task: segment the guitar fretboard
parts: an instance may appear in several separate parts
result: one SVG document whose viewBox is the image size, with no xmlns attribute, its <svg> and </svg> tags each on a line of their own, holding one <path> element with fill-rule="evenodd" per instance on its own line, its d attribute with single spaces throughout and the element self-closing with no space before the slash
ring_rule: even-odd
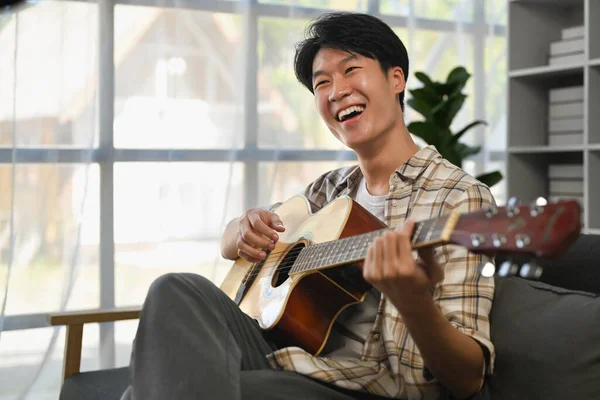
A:
<svg viewBox="0 0 600 400">
<path fill-rule="evenodd" d="M 289 273 L 292 274 L 306 271 L 324 269 L 338 265 L 361 261 L 366 258 L 369 246 L 376 238 L 389 230 L 387 227 L 383 229 L 332 241 L 316 244 L 303 248 L 295 262 Z M 443 217 L 415 223 L 415 226 L 411 241 L 414 248 L 422 247 L 439 242 L 442 238 L 442 234 L 447 224 L 449 217 Z"/>
</svg>

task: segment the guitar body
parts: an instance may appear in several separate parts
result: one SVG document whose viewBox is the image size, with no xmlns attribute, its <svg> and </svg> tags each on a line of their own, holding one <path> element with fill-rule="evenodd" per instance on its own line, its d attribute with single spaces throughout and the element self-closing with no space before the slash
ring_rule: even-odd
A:
<svg viewBox="0 0 600 400">
<path fill-rule="evenodd" d="M 356 263 L 337 266 L 323 270 L 301 272 L 290 275 L 286 274 L 302 246 L 325 242 L 385 228 L 385 224 L 347 196 L 337 198 L 315 214 L 311 213 L 308 201 L 302 196 L 295 196 L 280 206 L 276 212 L 283 222 L 286 229 L 280 236 L 274 250 L 269 252 L 266 259 L 255 265 L 241 259 L 236 260 L 220 287 L 231 299 L 239 298 L 239 292 L 249 274 L 255 277 L 247 288 L 238 305 L 243 312 L 258 321 L 260 327 L 267 332 L 269 338 L 281 346 L 298 346 L 317 356 L 323 349 L 336 318 L 346 307 L 363 301 L 371 286 L 362 279 L 362 266 Z"/>
</svg>

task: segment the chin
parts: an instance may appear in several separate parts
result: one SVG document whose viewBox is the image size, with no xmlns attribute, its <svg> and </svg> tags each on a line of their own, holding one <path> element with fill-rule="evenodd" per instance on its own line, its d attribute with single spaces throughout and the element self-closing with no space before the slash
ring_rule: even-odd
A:
<svg viewBox="0 0 600 400">
<path fill-rule="evenodd" d="M 369 138 L 352 138 L 350 139 L 342 140 L 342 143 L 349 148 L 353 150 L 357 150 L 363 147 L 369 143 Z"/>
</svg>

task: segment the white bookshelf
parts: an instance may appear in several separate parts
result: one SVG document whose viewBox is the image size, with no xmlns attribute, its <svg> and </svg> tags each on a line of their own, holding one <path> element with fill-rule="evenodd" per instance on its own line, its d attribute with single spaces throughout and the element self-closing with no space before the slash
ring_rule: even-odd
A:
<svg viewBox="0 0 600 400">
<path fill-rule="evenodd" d="M 584 232 L 600 235 L 600 0 L 510 0 L 509 4 L 508 33 L 508 78 L 507 193 L 525 202 L 533 201 L 540 196 L 551 198 L 557 194 L 555 190 L 565 190 L 557 195 L 564 198 L 576 198 L 582 202 L 583 211 Z M 566 175 L 557 175 L 556 171 L 565 171 Z"/>
</svg>

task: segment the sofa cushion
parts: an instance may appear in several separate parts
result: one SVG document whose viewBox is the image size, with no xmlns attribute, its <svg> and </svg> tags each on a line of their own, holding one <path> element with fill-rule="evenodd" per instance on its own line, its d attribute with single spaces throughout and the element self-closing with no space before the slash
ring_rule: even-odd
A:
<svg viewBox="0 0 600 400">
<path fill-rule="evenodd" d="M 128 385 L 128 367 L 96 371 L 84 372 L 72 376 L 65 381 L 62 387 L 59 400 L 119 400 L 126 389 Z"/>
<path fill-rule="evenodd" d="M 600 297 L 589 293 L 564 289 L 538 282 L 528 281 L 518 278 L 496 278 L 496 293 L 490 317 L 491 327 L 491 336 L 496 348 L 495 372 L 486 383 L 484 398 L 502 399 L 600 399 Z"/>
<path fill-rule="evenodd" d="M 600 268 L 597 267 L 597 263 L 600 258 L 600 235 L 581 234 L 562 256 L 557 259 L 541 259 L 537 260 L 538 264 L 543 267 L 543 271 L 539 281 L 552 285 L 568 289 L 586 291 L 592 293 L 600 294 Z M 498 266 L 510 257 L 506 254 L 501 254 L 496 257 L 496 265 Z M 510 258 L 519 264 L 528 261 L 528 258 L 511 255 Z"/>
</svg>

